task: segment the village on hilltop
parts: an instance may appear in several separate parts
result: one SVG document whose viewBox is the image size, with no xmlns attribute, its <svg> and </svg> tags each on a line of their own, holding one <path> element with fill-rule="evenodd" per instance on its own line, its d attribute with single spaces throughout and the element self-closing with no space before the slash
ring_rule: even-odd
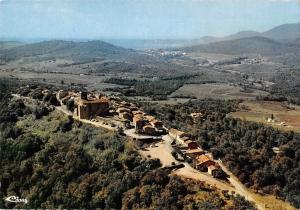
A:
<svg viewBox="0 0 300 210">
<path fill-rule="evenodd" d="M 164 126 L 163 122 L 146 113 L 134 103 L 128 102 L 116 96 L 107 96 L 99 92 L 72 91 L 60 90 L 56 92 L 51 92 L 48 90 L 43 90 L 42 93 L 45 96 L 50 94 L 55 97 L 61 106 L 56 106 L 56 108 L 71 116 L 75 119 L 90 123 L 121 132 L 126 135 L 131 137 L 138 142 L 147 143 L 152 143 L 158 140 L 162 140 L 164 135 L 171 139 L 172 155 L 176 160 L 183 162 L 188 162 L 191 166 L 199 171 L 208 173 L 213 177 L 222 179 L 226 178 L 226 174 L 222 170 L 218 163 L 213 158 L 209 152 L 202 149 L 189 133 L 187 133 L 174 128 L 169 129 Z M 201 113 L 190 113 L 191 117 L 195 119 L 203 117 Z"/>
<path fill-rule="evenodd" d="M 80 119 L 85 119 L 95 121 L 99 115 L 99 117 L 110 117 L 119 121 L 119 125 L 124 129 L 129 129 L 133 127 L 135 129 L 135 133 L 141 136 L 149 136 L 154 138 L 136 138 L 142 140 L 158 139 L 154 137 L 168 134 L 172 138 L 173 142 L 172 145 L 175 152 L 189 162 L 196 169 L 203 172 L 207 172 L 214 177 L 222 178 L 224 174 L 220 167 L 206 151 L 199 147 L 198 143 L 194 140 L 190 134 L 181 131 L 174 128 L 167 129 L 164 125 L 162 121 L 156 119 L 152 116 L 147 114 L 134 104 L 125 101 L 115 96 L 108 97 L 102 94 L 96 93 L 91 93 L 83 92 L 77 93 L 60 90 L 57 94 L 57 98 L 64 104 L 70 99 L 74 100 L 75 104 L 73 115 L 78 117 Z M 191 113 L 192 118 L 197 118 L 202 117 L 202 113 Z"/>
</svg>

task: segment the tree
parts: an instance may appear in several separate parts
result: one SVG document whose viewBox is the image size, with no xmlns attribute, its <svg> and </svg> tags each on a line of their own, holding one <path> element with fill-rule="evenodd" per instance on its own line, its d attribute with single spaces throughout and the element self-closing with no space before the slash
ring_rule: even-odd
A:
<svg viewBox="0 0 300 210">
<path fill-rule="evenodd" d="M 75 107 L 75 103 L 73 99 L 69 99 L 66 103 L 66 105 L 67 109 L 71 111 L 72 113 L 74 111 Z"/>
</svg>

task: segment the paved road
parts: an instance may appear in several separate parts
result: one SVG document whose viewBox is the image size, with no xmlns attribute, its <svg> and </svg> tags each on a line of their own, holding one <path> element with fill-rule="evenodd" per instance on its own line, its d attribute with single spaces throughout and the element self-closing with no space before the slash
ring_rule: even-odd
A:
<svg viewBox="0 0 300 210">
<path fill-rule="evenodd" d="M 226 190 L 229 192 L 235 191 L 235 188 L 230 185 L 230 184 L 216 179 L 206 173 L 202 173 L 198 171 L 191 167 L 188 163 L 184 163 L 185 167 L 178 170 L 173 173 L 175 174 L 184 177 L 198 180 L 215 187 L 221 190 Z"/>
<path fill-rule="evenodd" d="M 204 182 L 221 190 L 226 190 L 237 193 L 243 196 L 248 200 L 254 202 L 257 206 L 257 208 L 261 210 L 265 209 L 263 203 L 254 198 L 254 193 L 250 192 L 224 165 L 220 160 L 216 162 L 218 162 L 224 172 L 230 176 L 229 183 L 224 182 L 216 179 L 206 173 L 203 173 L 191 167 L 188 163 L 184 163 L 185 167 L 184 167 L 173 172 L 175 174 L 183 177 L 195 179 Z M 145 151 L 139 151 L 146 158 L 148 154 L 153 158 L 157 158 L 161 160 L 163 166 L 167 166 L 172 164 L 172 162 L 178 163 L 171 154 L 173 150 L 171 144 L 172 140 L 169 135 L 165 135 L 161 137 L 164 141 L 157 144 L 156 147 L 152 147 Z M 55 109 L 65 114 L 73 117 L 73 118 L 82 122 L 106 129 L 114 131 L 118 129 L 109 125 L 104 124 L 102 121 L 98 122 L 94 122 L 89 120 L 81 119 L 73 116 L 71 112 L 64 107 L 59 106 Z M 124 133 L 128 136 L 135 138 L 148 138 L 152 136 L 144 136 L 135 134 L 134 129 L 125 129 Z M 29 97 L 23 97 L 17 94 L 11 94 L 17 98 L 32 99 Z"/>
<path fill-rule="evenodd" d="M 258 209 L 266 209 L 262 206 L 264 206 L 264 204 L 258 201 L 252 196 L 252 192 L 251 192 L 240 182 L 236 176 L 232 174 L 222 162 L 223 161 L 220 160 L 216 161 L 220 166 L 225 173 L 229 175 L 229 177 L 228 179 L 231 184 L 232 185 L 234 186 L 236 193 L 237 193 L 243 196 L 248 200 L 253 202 L 256 203 Z"/>
<path fill-rule="evenodd" d="M 220 165 L 221 166 L 223 171 L 229 175 L 230 175 L 229 182 L 229 183 L 213 178 L 213 177 L 206 173 L 203 173 L 197 170 L 192 167 L 187 163 L 184 163 L 185 167 L 177 170 L 173 173 L 180 176 L 194 179 L 205 182 L 205 183 L 215 187 L 221 190 L 226 190 L 229 192 L 234 192 L 241 195 L 250 201 L 256 203 L 258 209 L 263 210 L 261 209 L 265 209 L 261 203 L 256 200 L 252 197 L 252 193 L 247 190 L 241 182 L 239 182 L 237 178 L 223 165 L 221 161 L 217 161 Z M 172 140 L 170 136 L 166 135 L 162 137 L 166 144 L 165 149 L 167 150 L 164 152 L 170 152 L 173 150 L 171 144 Z"/>
<path fill-rule="evenodd" d="M 226 190 L 229 192 L 234 192 L 243 196 L 247 200 L 255 203 L 257 208 L 260 210 L 265 210 L 263 199 L 258 200 L 254 197 L 254 193 L 249 191 L 225 166 L 220 160 L 216 162 L 218 162 L 224 172 L 230 176 L 228 179 L 229 183 L 224 182 L 214 178 L 206 173 L 203 173 L 191 167 L 188 163 L 184 163 L 185 167 L 177 170 L 173 172 L 173 174 L 192 179 L 198 180 L 215 187 L 221 190 Z M 156 144 L 156 147 L 150 147 L 145 151 L 139 151 L 142 156 L 146 157 L 149 155 L 153 158 L 159 158 L 163 166 L 168 166 L 172 164 L 172 162 L 179 163 L 175 159 L 171 154 L 173 150 L 171 143 L 173 141 L 169 135 L 162 136 L 163 142 Z M 93 122 L 89 120 L 79 119 L 78 117 L 74 117 L 75 119 L 80 121 L 86 123 L 99 127 L 114 131 L 118 129 L 115 127 L 111 127 L 110 125 L 106 125 L 101 122 Z M 135 138 L 148 138 L 152 136 L 136 135 L 134 129 L 125 129 L 124 133 L 128 136 Z M 62 107 L 56 107 L 57 110 L 62 112 L 67 115 L 71 115 L 73 114 Z"/>
<path fill-rule="evenodd" d="M 73 116 L 74 115 L 72 113 L 61 106 L 54 107 L 57 108 L 55 109 L 71 117 L 72 115 L 74 119 L 84 123 L 94 125 L 96 127 L 100 127 L 108 130 L 115 131 L 118 129 L 115 127 L 113 127 L 109 125 L 104 124 L 104 122 L 94 122 L 90 120 L 82 119 L 78 118 L 80 117 Z"/>
</svg>

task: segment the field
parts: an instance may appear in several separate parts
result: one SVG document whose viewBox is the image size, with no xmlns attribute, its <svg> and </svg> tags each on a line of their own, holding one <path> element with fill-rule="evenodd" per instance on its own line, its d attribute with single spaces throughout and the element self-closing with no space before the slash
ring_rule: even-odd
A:
<svg viewBox="0 0 300 210">
<path fill-rule="evenodd" d="M 246 101 L 240 104 L 241 110 L 231 113 L 230 116 L 239 118 L 245 120 L 262 123 L 269 125 L 284 131 L 292 131 L 300 133 L 300 106 L 296 106 L 294 105 L 290 106 L 286 106 L 284 103 L 272 101 Z M 274 121 L 266 120 L 271 117 L 272 113 L 274 117 Z"/>
<path fill-rule="evenodd" d="M 0 78 L 16 78 L 27 81 L 35 81 L 43 83 L 51 84 L 55 85 L 63 83 L 63 84 L 68 85 L 72 84 L 79 85 L 79 84 L 84 85 L 87 89 L 91 91 L 95 89 L 100 90 L 107 89 L 105 88 L 109 88 L 124 87 L 121 85 L 119 85 L 108 83 L 103 82 L 104 80 L 113 76 L 115 74 L 108 74 L 94 75 L 74 73 L 68 73 L 56 72 L 58 73 L 48 72 L 23 71 L 13 70 L 15 71 L 5 70 L 0 71 Z M 120 72 L 119 76 L 124 76 Z"/>
<path fill-rule="evenodd" d="M 170 95 L 170 97 L 190 96 L 198 98 L 217 98 L 234 99 L 243 98 L 245 99 L 250 98 L 254 98 L 259 95 L 267 95 L 267 93 L 263 91 L 256 90 L 252 90 L 249 92 L 242 92 L 240 87 L 234 86 L 228 84 L 218 83 L 214 83 L 210 84 L 186 84 Z"/>
</svg>

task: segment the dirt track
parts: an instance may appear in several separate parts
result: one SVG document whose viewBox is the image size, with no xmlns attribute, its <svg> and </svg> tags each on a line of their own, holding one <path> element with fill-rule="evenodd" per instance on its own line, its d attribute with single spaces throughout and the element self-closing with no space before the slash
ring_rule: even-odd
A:
<svg viewBox="0 0 300 210">
<path fill-rule="evenodd" d="M 173 172 L 173 174 L 187 178 L 198 180 L 217 188 L 221 190 L 228 190 L 228 192 L 234 192 L 242 196 L 247 200 L 255 203 L 257 208 L 260 210 L 266 210 L 265 206 L 269 203 L 264 201 L 264 197 L 249 191 L 222 163 L 223 162 L 218 161 L 223 170 L 230 176 L 229 183 L 216 179 L 209 175 L 205 173 L 200 172 L 191 167 L 188 163 L 184 163 L 185 167 L 177 170 Z M 172 150 L 173 150 L 171 144 L 172 140 L 168 134 L 162 137 L 164 141 L 158 143 L 153 147 L 146 148 L 146 150 L 139 150 L 140 154 L 146 158 L 149 154 L 153 158 L 159 158 L 163 166 L 168 166 L 172 165 L 172 162 L 179 163 L 175 159 L 171 154 Z M 87 123 L 97 127 L 101 127 L 115 132 L 116 128 L 106 125 L 101 122 L 93 122 L 89 120 L 79 119 L 75 118 L 83 123 Z M 60 106 L 55 109 L 64 113 L 65 114 L 70 115 L 72 114 Z M 278 206 L 285 206 L 285 203 L 274 198 L 272 199 L 275 203 L 278 202 Z M 125 134 L 133 138 L 136 138 L 136 134 L 133 132 L 126 132 L 125 130 Z M 284 208 L 286 207 L 278 208 L 283 210 L 288 209 L 294 209 L 289 206 L 289 208 Z"/>
<path fill-rule="evenodd" d="M 255 203 L 258 209 L 268 209 L 264 206 L 269 205 L 267 206 L 273 205 L 274 207 L 278 207 L 283 210 L 288 209 L 295 209 L 286 203 L 277 199 L 273 196 L 270 200 L 265 201 L 263 196 L 254 193 L 248 190 L 223 164 L 220 160 L 217 161 L 222 168 L 222 170 L 230 176 L 229 183 L 224 182 L 214 178 L 206 173 L 200 172 L 191 167 L 188 163 L 184 163 L 185 167 L 177 170 L 173 172 L 173 174 L 188 178 L 195 179 L 204 182 L 221 190 L 227 190 L 230 192 L 234 192 L 243 196 L 248 200 Z M 179 163 L 175 159 L 171 154 L 172 150 L 173 150 L 171 144 L 172 140 L 169 135 L 162 136 L 163 142 L 159 142 L 153 147 L 148 147 L 145 151 L 139 150 L 140 154 L 144 156 L 146 159 L 149 154 L 153 158 L 159 158 L 163 166 L 168 166 L 172 165 L 172 162 Z M 99 127 L 110 130 L 114 131 L 118 130 L 116 128 L 109 125 L 107 125 L 102 122 L 93 122 L 89 120 L 80 119 L 73 116 L 76 120 Z M 63 107 L 56 107 L 56 110 L 61 112 L 72 117 L 72 113 L 67 110 Z M 135 138 L 136 134 L 133 132 L 125 131 L 125 135 Z M 31 99 L 28 97 L 23 97 L 14 93 L 13 96 L 18 98 Z"/>
</svg>

